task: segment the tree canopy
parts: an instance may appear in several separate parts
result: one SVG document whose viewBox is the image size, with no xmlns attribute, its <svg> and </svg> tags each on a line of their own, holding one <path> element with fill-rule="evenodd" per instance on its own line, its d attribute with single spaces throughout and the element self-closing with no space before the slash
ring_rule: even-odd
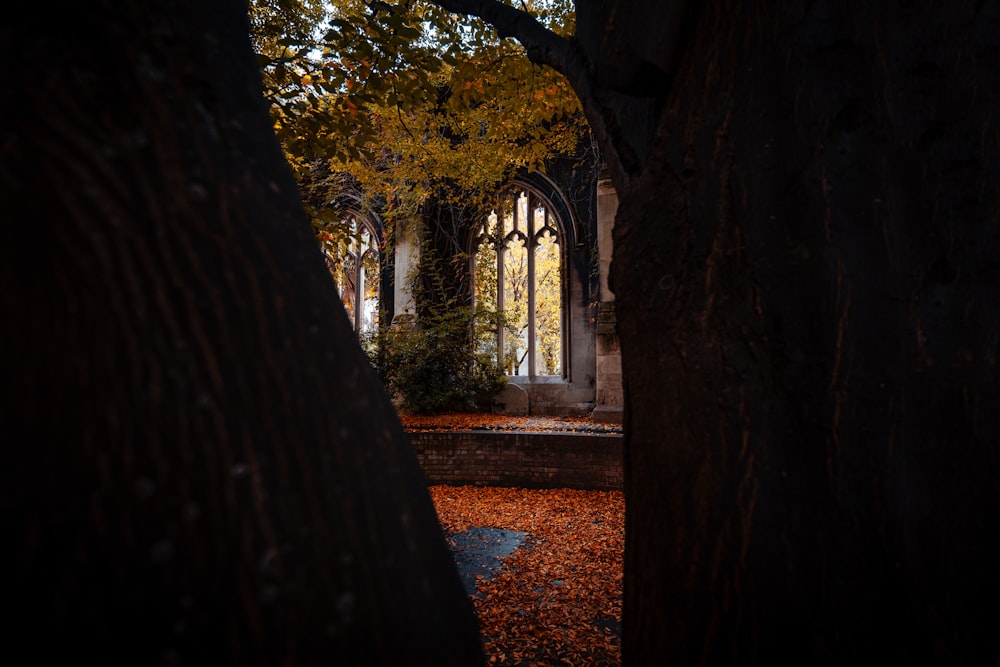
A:
<svg viewBox="0 0 1000 667">
<path fill-rule="evenodd" d="M 254 44 L 258 52 L 277 133 L 297 177 L 313 219 L 322 223 L 336 208 L 337 199 L 349 193 L 364 206 L 376 202 L 384 219 L 410 216 L 431 196 L 446 200 L 460 192 L 462 199 L 487 198 L 518 169 L 542 169 L 551 155 L 572 153 L 586 126 L 576 96 L 560 73 L 531 63 L 520 43 L 499 38 L 495 30 L 479 19 L 455 16 L 432 3 L 419 0 L 393 4 L 355 0 L 339 0 L 328 5 L 310 0 L 255 0 L 251 8 Z M 530 13 L 559 35 L 573 33 L 575 15 L 568 0 L 537 0 L 523 5 Z"/>
</svg>

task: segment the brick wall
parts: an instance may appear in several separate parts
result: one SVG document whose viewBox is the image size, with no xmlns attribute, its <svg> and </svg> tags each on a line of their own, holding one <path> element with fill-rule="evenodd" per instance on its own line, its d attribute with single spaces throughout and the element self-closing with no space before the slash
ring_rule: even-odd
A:
<svg viewBox="0 0 1000 667">
<path fill-rule="evenodd" d="M 429 484 L 473 485 L 536 488 L 570 488 L 600 490 L 621 490 L 623 481 L 622 460 L 622 435 L 585 435 L 561 433 L 530 432 L 450 431 L 446 432 L 414 432 L 408 433 Z"/>
</svg>

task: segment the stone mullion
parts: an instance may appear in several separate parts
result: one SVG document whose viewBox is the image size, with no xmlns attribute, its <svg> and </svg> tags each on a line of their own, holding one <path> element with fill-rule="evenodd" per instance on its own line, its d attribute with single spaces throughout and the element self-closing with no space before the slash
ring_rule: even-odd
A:
<svg viewBox="0 0 1000 667">
<path fill-rule="evenodd" d="M 354 329 L 356 333 L 360 334 L 362 330 L 363 314 L 364 283 L 365 281 L 364 259 L 365 249 L 364 244 L 360 241 L 360 234 L 357 242 L 357 247 L 355 267 L 355 282 L 354 289 L 355 293 L 354 316 Z"/>
<path fill-rule="evenodd" d="M 527 322 L 528 334 L 527 338 L 528 374 L 529 378 L 534 378 L 536 374 L 535 352 L 536 346 L 535 296 L 535 250 L 537 246 L 537 239 L 534 232 L 534 208 L 537 203 L 534 196 L 529 193 L 526 221 L 527 239 L 527 282 L 526 286 L 527 298 Z"/>
<path fill-rule="evenodd" d="M 496 304 L 498 316 L 502 318 L 505 310 L 504 286 L 505 282 L 504 263 L 504 254 L 506 250 L 506 242 L 501 238 L 495 241 L 497 264 Z M 504 327 L 502 322 L 498 319 L 497 329 L 498 360 L 501 366 L 506 369 L 504 354 Z M 502 233 L 502 221 L 498 220 L 499 229 Z"/>
</svg>

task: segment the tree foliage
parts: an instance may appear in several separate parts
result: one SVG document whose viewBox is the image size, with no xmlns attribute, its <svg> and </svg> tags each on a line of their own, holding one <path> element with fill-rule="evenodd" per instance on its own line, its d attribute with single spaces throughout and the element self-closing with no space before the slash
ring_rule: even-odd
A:
<svg viewBox="0 0 1000 667">
<path fill-rule="evenodd" d="M 572 152 L 585 126 L 576 97 L 560 74 L 531 63 L 519 43 L 501 39 L 483 21 L 452 15 L 432 3 L 415 0 L 393 4 L 345 0 L 322 6 L 308 0 L 255 0 L 253 8 L 255 39 L 278 135 L 315 220 L 328 223 L 331 214 L 325 210 L 346 194 L 368 206 L 377 206 L 388 220 L 412 216 L 429 197 L 487 198 L 518 169 L 543 169 L 546 158 Z M 575 16 L 567 0 L 549 0 L 524 6 L 559 34 L 573 31 Z M 285 29 L 277 24 L 298 3 L 304 12 Z"/>
<path fill-rule="evenodd" d="M 424 314 L 418 330 L 406 331 L 394 327 L 374 332 L 372 344 L 367 346 L 370 360 L 388 391 L 398 399 L 404 409 L 415 414 L 430 414 L 476 409 L 479 402 L 500 391 L 506 385 L 506 378 L 498 364 L 494 350 L 474 349 L 471 343 L 473 332 L 491 318 L 485 313 L 466 306 Z"/>
<path fill-rule="evenodd" d="M 295 10 L 295 0 L 263 1 L 253 5 L 255 38 L 276 130 L 326 252 L 337 266 L 361 240 L 342 209 L 378 212 L 391 239 L 397 224 L 418 224 L 422 247 L 420 275 L 411 277 L 423 327 L 403 337 L 387 330 L 369 339 L 373 360 L 388 388 L 402 398 L 407 408 L 421 412 L 471 407 L 477 397 L 503 387 L 494 343 L 482 342 L 482 331 L 502 326 L 510 330 L 510 343 L 526 337 L 526 300 L 510 299 L 517 311 L 507 315 L 483 302 L 473 309 L 469 301 L 468 255 L 460 228 L 494 205 L 495 192 L 519 170 L 545 169 L 545 161 L 556 154 L 572 154 L 586 126 L 576 98 L 561 74 L 531 63 L 519 43 L 499 39 L 495 31 L 478 19 L 459 18 L 428 2 L 383 3 L 342 0 L 325 6 L 301 0 L 301 13 L 285 27 L 274 24 Z M 558 254 L 546 245 L 539 257 L 554 257 L 556 272 L 546 273 L 553 298 L 543 298 L 547 316 L 538 318 L 546 368 L 557 368 L 560 331 Z M 560 33 L 574 30 L 574 14 L 566 0 L 546 0 L 525 5 L 539 20 Z"/>
</svg>

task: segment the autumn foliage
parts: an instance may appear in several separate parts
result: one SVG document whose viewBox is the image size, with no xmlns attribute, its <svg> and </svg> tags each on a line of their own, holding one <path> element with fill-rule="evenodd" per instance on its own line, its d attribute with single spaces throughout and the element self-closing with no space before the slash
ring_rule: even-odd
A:
<svg viewBox="0 0 1000 667">
<path fill-rule="evenodd" d="M 515 488 L 433 486 L 429 489 L 443 527 L 451 535 L 472 527 L 489 527 L 528 532 L 527 541 L 505 560 L 497 576 L 480 582 L 473 599 L 489 664 L 530 666 L 571 665 L 611 666 L 620 664 L 620 626 L 621 620 L 624 535 L 624 502 L 623 493 L 560 489 L 530 490 Z"/>
</svg>

